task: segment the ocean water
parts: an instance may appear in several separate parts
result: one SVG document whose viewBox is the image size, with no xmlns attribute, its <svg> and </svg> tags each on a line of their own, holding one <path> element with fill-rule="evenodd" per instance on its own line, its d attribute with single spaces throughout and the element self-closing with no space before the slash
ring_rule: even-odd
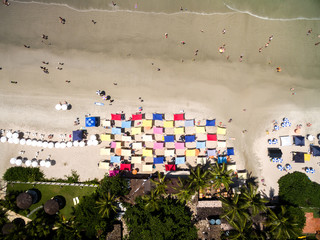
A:
<svg viewBox="0 0 320 240">
<path fill-rule="evenodd" d="M 248 14 L 255 17 L 267 20 L 281 20 L 285 21 L 296 20 L 320 20 L 320 0 L 243 0 L 202 0 L 200 1 L 194 0 L 113 0 L 46 0 L 13 0 L 10 2 L 31 3 L 39 3 L 51 5 L 63 5 L 66 7 L 79 11 L 134 11 L 150 13 L 169 14 L 177 14 L 184 13 L 205 15 L 224 14 L 230 14 L 239 13 Z"/>
</svg>

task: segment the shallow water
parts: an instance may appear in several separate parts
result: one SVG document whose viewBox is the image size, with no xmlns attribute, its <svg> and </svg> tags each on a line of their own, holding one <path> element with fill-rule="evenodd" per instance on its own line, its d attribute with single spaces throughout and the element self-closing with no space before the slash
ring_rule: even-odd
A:
<svg viewBox="0 0 320 240">
<path fill-rule="evenodd" d="M 204 15 L 226 14 L 241 13 L 248 14 L 255 17 L 267 20 L 320 20 L 320 1 L 316 0 L 306 0 L 302 1 L 298 0 L 271 0 L 267 1 L 261 0 L 204 0 L 200 1 L 188 0 L 178 0 L 174 1 L 170 0 L 116 0 L 112 1 L 92 0 L 89 1 L 85 0 L 19 0 L 11 2 L 38 3 L 57 5 L 64 5 L 75 10 L 82 11 L 92 11 L 96 10 L 103 11 L 134 11 L 160 13 L 175 14 L 188 12 L 188 13 Z"/>
</svg>

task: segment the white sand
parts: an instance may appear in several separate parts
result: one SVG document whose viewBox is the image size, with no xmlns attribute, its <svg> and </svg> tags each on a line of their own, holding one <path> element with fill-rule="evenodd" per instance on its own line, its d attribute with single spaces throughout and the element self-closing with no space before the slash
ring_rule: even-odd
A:
<svg viewBox="0 0 320 240">
<path fill-rule="evenodd" d="M 0 48 L 0 80 L 0 128 L 45 133 L 53 133 L 57 136 L 62 133 L 70 134 L 76 128 L 72 123 L 78 116 L 83 127 L 85 114 L 99 115 L 103 118 L 119 111 L 124 111 L 128 116 L 137 111 L 138 106 L 143 106 L 145 112 L 151 113 L 155 111 L 169 113 L 178 112 L 183 109 L 189 118 L 194 117 L 198 119 L 215 118 L 225 124 L 230 117 L 234 120 L 228 125 L 228 137 L 236 137 L 235 147 L 238 169 L 246 168 L 254 174 L 265 178 L 269 187 L 277 188 L 276 179 L 282 174 L 267 162 L 265 129 L 270 127 L 273 119 L 279 120 L 286 115 L 294 123 L 313 122 L 311 130 L 315 135 L 320 129 L 316 123 L 319 113 L 319 47 L 315 47 L 316 35 L 320 30 L 318 21 L 265 21 L 242 14 L 204 16 L 189 14 L 175 14 L 171 15 L 118 12 L 78 12 L 59 6 L 14 3 L 9 7 L 1 7 Z M 98 147 L 88 147 L 81 149 L 59 149 L 42 151 L 39 157 L 46 158 L 50 153 L 57 164 L 49 169 L 43 169 L 47 177 L 62 177 L 69 174 L 73 168 L 81 175 L 81 179 L 100 178 L 105 174 L 96 167 L 100 159 Z M 21 148 L 16 145 L 0 144 L 0 176 L 9 165 L 9 158 L 16 157 Z M 104 90 L 116 100 L 112 105 L 97 106 L 92 103 L 101 100 L 94 93 L 99 89 Z M 72 104 L 72 111 L 59 112 L 54 109 L 55 104 L 65 100 Z M 31 147 L 22 147 L 26 152 L 24 157 L 33 158 L 37 150 Z M 49 61 L 49 74 L 44 74 L 39 67 L 42 61 Z M 258 48 L 264 45 L 272 33 L 274 38 L 269 46 L 259 53 Z M 226 43 L 226 52 L 220 56 L 217 49 Z M 66 17 L 67 22 L 64 26 L 59 21 L 58 16 Z M 307 28 L 313 28 L 314 35 L 306 37 Z M 42 43 L 41 34 L 49 35 L 49 39 Z M 320 171 L 319 167 L 315 166 L 317 173 L 310 177 L 315 180 Z M 58 62 L 64 62 L 62 71 L 57 70 Z M 290 87 L 295 87 L 296 96 L 291 96 Z M 89 134 L 98 132 L 100 129 L 88 129 Z M 283 70 L 280 74 L 274 70 L 279 65 Z M 244 54 L 244 61 L 240 64 L 239 59 L 240 54 Z M 220 34 L 223 28 L 227 28 L 227 34 Z M 163 36 L 166 31 L 169 35 L 168 40 Z M 23 48 L 23 44 L 30 45 L 30 49 Z M 198 56 L 194 56 L 195 49 L 199 50 Z M 181 45 L 179 41 L 185 41 L 187 45 Z M 229 61 L 225 60 L 227 55 L 231 55 Z M 144 102 L 140 104 L 139 97 L 143 98 Z M 16 80 L 18 84 L 9 84 Z M 98 23 L 93 25 L 91 19 Z M 312 164 L 318 159 L 312 159 Z M 72 81 L 67 85 L 66 80 Z M 243 134 L 245 128 L 248 132 Z"/>
</svg>

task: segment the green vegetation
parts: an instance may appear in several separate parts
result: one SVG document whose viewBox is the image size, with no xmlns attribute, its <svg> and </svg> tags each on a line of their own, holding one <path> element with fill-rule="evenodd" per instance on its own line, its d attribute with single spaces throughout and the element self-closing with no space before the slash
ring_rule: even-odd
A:
<svg viewBox="0 0 320 240">
<path fill-rule="evenodd" d="M 96 188 L 92 187 L 67 186 L 49 185 L 38 185 L 34 186 L 30 184 L 23 184 L 17 183 L 13 184 L 8 184 L 7 188 L 8 196 L 12 196 L 11 192 L 17 191 L 19 192 L 23 192 L 29 189 L 36 188 L 41 192 L 41 199 L 38 203 L 31 205 L 30 210 L 31 211 L 45 203 L 48 200 L 57 195 L 60 195 L 64 197 L 66 201 L 66 206 L 62 209 L 59 212 L 67 218 L 71 217 L 72 210 L 72 206 L 74 206 L 73 199 L 75 197 L 79 197 L 79 200 L 83 196 L 88 195 L 94 192 Z M 29 217 L 34 220 L 35 214 L 33 214 Z M 26 213 L 21 211 L 22 215 L 26 215 Z M 13 201 L 15 201 L 16 196 L 13 196 Z M 15 204 L 12 205 L 15 206 Z"/>
<path fill-rule="evenodd" d="M 301 207 L 301 210 L 306 213 L 307 212 L 312 212 L 314 216 L 314 218 L 320 218 L 320 208 L 310 207 Z"/>
<path fill-rule="evenodd" d="M 29 182 L 40 181 L 44 180 L 44 175 L 42 171 L 41 172 L 39 168 L 25 167 L 12 167 L 8 169 L 7 169 L 3 176 L 3 179 L 7 181 L 16 181 Z"/>
<path fill-rule="evenodd" d="M 311 181 L 304 173 L 298 172 L 292 172 L 294 173 L 289 173 L 282 177 L 278 180 L 279 188 L 279 196 L 281 201 L 288 204 L 303 207 L 315 207 L 320 208 L 320 185 L 316 183 Z"/>
<path fill-rule="evenodd" d="M 191 222 L 191 216 L 190 209 L 183 204 L 179 203 L 177 200 L 170 197 L 166 198 L 162 198 L 159 195 L 157 208 L 150 208 L 146 206 L 152 198 L 148 199 L 144 199 L 140 198 L 136 199 L 136 205 L 130 206 L 127 210 L 124 216 L 130 232 L 129 239 L 154 240 L 155 239 L 159 240 L 188 239 L 192 240 L 197 239 L 197 231 Z"/>
</svg>

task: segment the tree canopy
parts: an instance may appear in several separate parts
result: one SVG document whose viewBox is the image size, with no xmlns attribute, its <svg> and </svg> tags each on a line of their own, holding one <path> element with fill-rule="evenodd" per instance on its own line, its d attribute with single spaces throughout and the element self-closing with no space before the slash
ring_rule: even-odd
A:
<svg viewBox="0 0 320 240">
<path fill-rule="evenodd" d="M 191 216 L 190 209 L 183 204 L 182 204 L 175 199 L 169 197 L 167 198 L 163 198 L 158 203 L 158 209 L 152 209 L 146 208 L 147 201 L 140 198 L 136 198 L 136 205 L 130 206 L 127 210 L 124 216 L 130 232 L 129 239 L 153 240 L 154 239 L 161 240 L 180 239 L 189 240 L 197 239 L 197 231 L 191 220 Z"/>
<path fill-rule="evenodd" d="M 308 207 L 320 207 L 320 185 L 316 183 L 311 181 L 304 173 L 298 172 L 292 172 L 294 173 L 289 173 L 282 177 L 278 180 L 279 188 L 279 196 L 281 201 L 292 205 Z"/>
<path fill-rule="evenodd" d="M 7 181 L 16 181 L 29 182 L 40 181 L 44 180 L 44 175 L 42 171 L 38 168 L 26 167 L 22 167 L 18 166 L 20 167 L 12 167 L 6 170 L 6 171 L 3 176 L 3 179 Z"/>
</svg>

